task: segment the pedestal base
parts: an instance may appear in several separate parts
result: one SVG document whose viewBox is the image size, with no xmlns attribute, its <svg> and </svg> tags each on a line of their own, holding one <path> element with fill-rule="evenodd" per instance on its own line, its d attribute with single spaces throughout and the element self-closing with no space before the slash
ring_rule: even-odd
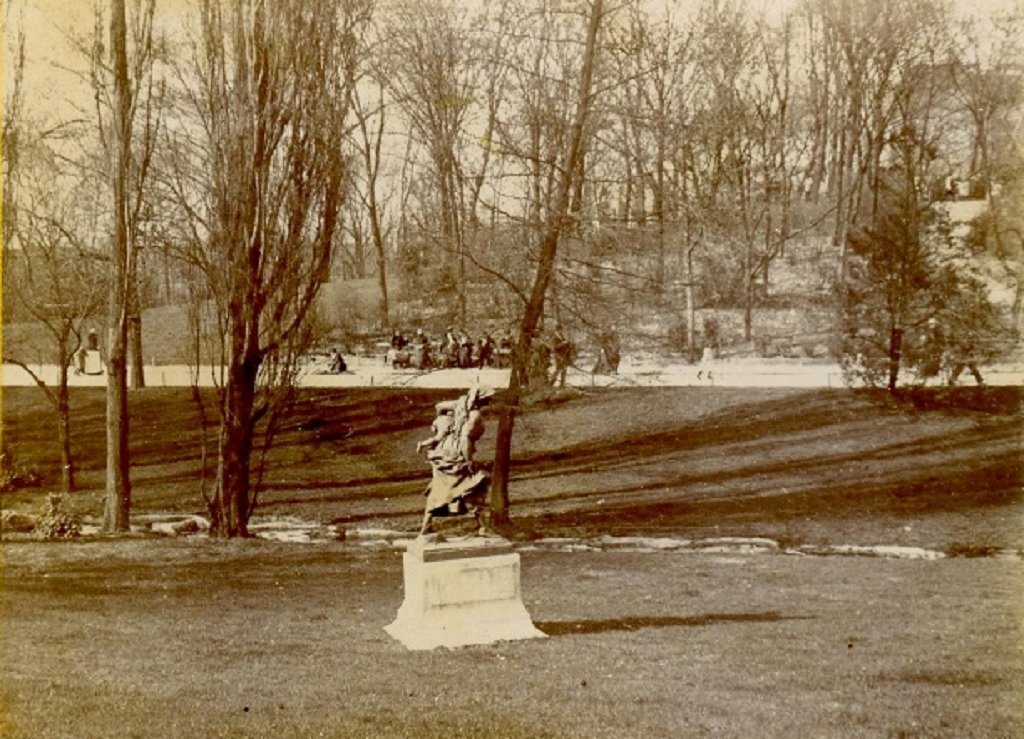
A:
<svg viewBox="0 0 1024 739">
<path fill-rule="evenodd" d="M 417 650 L 491 643 L 498 641 L 545 637 L 544 633 L 535 628 L 521 600 L 519 556 L 507 540 L 491 537 L 471 537 L 438 543 L 427 539 L 417 539 L 410 544 L 404 556 L 404 600 L 394 621 L 384 629 L 409 649 Z"/>
<path fill-rule="evenodd" d="M 84 366 L 84 373 L 90 375 L 98 375 L 103 373 L 104 369 L 100 353 L 98 350 L 86 350 Z"/>
</svg>

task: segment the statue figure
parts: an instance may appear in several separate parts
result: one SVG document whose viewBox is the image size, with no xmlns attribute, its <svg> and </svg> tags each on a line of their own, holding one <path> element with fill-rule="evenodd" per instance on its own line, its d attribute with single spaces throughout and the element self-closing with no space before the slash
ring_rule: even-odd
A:
<svg viewBox="0 0 1024 739">
<path fill-rule="evenodd" d="M 477 521 L 479 536 L 487 533 L 485 518 L 490 477 L 485 471 L 476 467 L 474 456 L 476 443 L 484 432 L 482 410 L 490 403 L 494 390 L 486 387 L 474 387 L 456 400 L 438 402 L 435 407 L 437 415 L 432 425 L 433 436 L 417 443 L 417 452 L 425 451 L 432 470 L 432 478 L 424 493 L 427 499 L 420 535 L 431 532 L 433 518 L 473 513 Z"/>
</svg>

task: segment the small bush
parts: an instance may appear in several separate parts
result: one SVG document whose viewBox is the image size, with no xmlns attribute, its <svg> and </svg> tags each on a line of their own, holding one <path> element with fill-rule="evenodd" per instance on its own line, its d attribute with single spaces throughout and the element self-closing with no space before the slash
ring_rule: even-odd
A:
<svg viewBox="0 0 1024 739">
<path fill-rule="evenodd" d="M 38 470 L 18 464 L 10 453 L 0 454 L 0 466 L 3 470 L 0 474 L 0 493 L 13 491 L 26 488 L 35 488 L 41 486 L 43 481 L 43 475 Z"/>
<path fill-rule="evenodd" d="M 77 517 L 64 508 L 64 495 L 52 493 L 48 496 L 47 510 L 40 519 L 36 527 L 37 534 L 44 539 L 67 539 L 79 537 L 81 531 L 81 524 Z"/>
</svg>

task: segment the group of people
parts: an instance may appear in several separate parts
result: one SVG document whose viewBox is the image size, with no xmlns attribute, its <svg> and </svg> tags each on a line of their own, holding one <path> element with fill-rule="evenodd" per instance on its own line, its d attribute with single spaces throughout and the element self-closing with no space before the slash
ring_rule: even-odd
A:
<svg viewBox="0 0 1024 739">
<path fill-rule="evenodd" d="M 975 340 L 968 336 L 953 332 L 948 334 L 937 318 L 929 318 L 919 343 L 918 371 L 922 384 L 927 385 L 932 378 L 942 379 L 942 373 L 946 373 L 945 381 L 949 385 L 956 385 L 964 371 L 969 371 L 978 386 L 984 385 L 984 379 L 979 369 L 979 355 Z"/>
<path fill-rule="evenodd" d="M 421 327 L 417 329 L 411 339 L 397 329 L 392 332 L 384 363 L 390 367 L 422 369 L 441 368 L 510 368 L 516 344 L 510 331 L 505 331 L 496 342 L 487 331 L 474 341 L 465 331 L 457 331 L 449 327 L 438 341 L 432 341 Z M 549 335 L 538 333 L 532 344 L 528 372 L 531 384 L 565 386 L 568 370 L 576 360 L 576 346 L 560 329 Z M 595 367 L 595 371 L 616 372 L 619 362 L 619 349 L 617 336 L 610 334 L 601 336 L 599 365 L 602 369 Z"/>
<path fill-rule="evenodd" d="M 556 331 L 552 337 L 540 337 L 532 343 L 529 375 L 532 385 L 565 387 L 569 367 L 573 365 L 576 357 L 576 346 L 560 331 Z"/>
<path fill-rule="evenodd" d="M 443 368 L 478 368 L 508 366 L 504 360 L 511 355 L 512 340 L 509 334 L 496 343 L 490 334 L 486 333 L 474 340 L 465 332 L 457 332 L 450 327 L 439 341 L 431 341 L 422 329 L 418 328 L 410 340 L 401 332 L 396 330 L 392 333 L 385 361 L 387 365 L 394 367 L 411 367 L 416 369 Z"/>
</svg>

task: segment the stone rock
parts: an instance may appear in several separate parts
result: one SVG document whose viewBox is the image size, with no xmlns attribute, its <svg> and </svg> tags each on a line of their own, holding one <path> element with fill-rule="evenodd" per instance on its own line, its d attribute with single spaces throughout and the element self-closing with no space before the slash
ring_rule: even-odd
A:
<svg viewBox="0 0 1024 739">
<path fill-rule="evenodd" d="M 831 350 L 826 344 L 818 343 L 812 348 L 812 356 L 818 359 L 831 357 Z"/>
<path fill-rule="evenodd" d="M 35 530 L 37 524 L 36 519 L 32 516 L 24 514 L 8 509 L 4 509 L 0 514 L 0 532 L 5 533 L 29 533 Z"/>
<path fill-rule="evenodd" d="M 172 524 L 171 527 L 174 532 L 179 535 L 185 534 L 196 533 L 200 531 L 200 527 L 195 519 L 189 519 Z"/>
<path fill-rule="evenodd" d="M 151 522 L 149 526 L 150 531 L 170 536 L 181 536 L 198 533 L 202 531 L 208 531 L 210 525 L 205 520 L 198 516 L 190 516 L 186 518 L 174 520 L 156 520 Z"/>
</svg>

